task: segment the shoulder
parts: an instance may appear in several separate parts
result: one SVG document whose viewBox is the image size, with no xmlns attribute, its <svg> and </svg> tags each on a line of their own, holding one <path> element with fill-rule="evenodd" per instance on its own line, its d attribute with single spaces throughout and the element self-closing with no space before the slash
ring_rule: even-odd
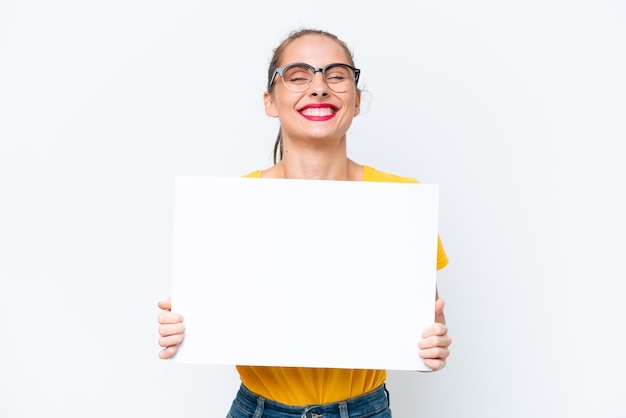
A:
<svg viewBox="0 0 626 418">
<path fill-rule="evenodd" d="M 369 166 L 364 165 L 364 181 L 377 182 L 386 182 L 409 183 L 420 183 L 417 179 L 411 177 L 407 177 L 381 171 Z"/>
<path fill-rule="evenodd" d="M 256 170 L 243 176 L 243 177 L 254 178 L 285 178 L 284 171 L 283 172 L 281 161 L 280 163 L 275 164 L 268 168 L 260 170 Z"/>
<path fill-rule="evenodd" d="M 243 176 L 241 177 L 248 178 L 261 178 L 261 177 L 263 170 L 256 170 Z"/>
</svg>

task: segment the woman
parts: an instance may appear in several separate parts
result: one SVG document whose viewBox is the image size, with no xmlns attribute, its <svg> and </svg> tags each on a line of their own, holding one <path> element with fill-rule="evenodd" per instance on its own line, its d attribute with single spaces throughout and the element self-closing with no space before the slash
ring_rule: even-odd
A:
<svg viewBox="0 0 626 418">
<path fill-rule="evenodd" d="M 248 177 L 365 181 L 411 182 L 416 180 L 385 173 L 357 163 L 347 158 L 346 135 L 354 117 L 359 114 L 361 93 L 357 86 L 360 71 L 356 69 L 350 52 L 346 45 L 332 34 L 317 30 L 303 30 L 293 33 L 276 48 L 268 71 L 268 87 L 264 95 L 265 110 L 268 116 L 280 119 L 280 128 L 274 150 L 274 166 L 250 173 Z M 234 418 L 253 417 L 279 418 L 296 417 L 362 417 L 379 418 L 391 416 L 384 384 L 387 373 L 383 370 L 364 370 L 274 367 L 236 366 L 242 381 L 242 385 L 228 416 Z M 443 312 L 444 303 L 437 295 L 435 323 L 424 331 L 422 340 L 417 344 L 425 364 L 437 371 L 445 366 L 451 340 L 448 335 Z M 175 355 L 184 337 L 183 316 L 170 312 L 170 299 L 158 303 L 162 311 L 159 316 L 159 344 L 164 348 L 159 355 L 165 359 Z M 447 265 L 447 258 L 439 241 L 438 269 Z"/>
</svg>

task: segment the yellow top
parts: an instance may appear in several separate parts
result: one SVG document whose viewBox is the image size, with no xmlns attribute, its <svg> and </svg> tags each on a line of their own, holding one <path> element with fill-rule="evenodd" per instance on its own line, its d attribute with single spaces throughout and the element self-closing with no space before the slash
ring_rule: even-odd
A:
<svg viewBox="0 0 626 418">
<path fill-rule="evenodd" d="M 243 384 L 251 391 L 265 398 L 286 404 L 301 406 L 334 402 L 358 396 L 371 391 L 383 384 L 386 378 L 386 370 L 349 369 L 311 368 L 289 367 L 245 366 L 236 366 Z M 368 166 L 364 166 L 364 181 L 385 182 L 416 183 L 416 179 L 408 177 L 403 177 L 383 172 Z M 448 263 L 448 259 L 439 238 L 438 245 L 437 270 L 445 267 Z M 243 177 L 261 178 L 262 170 L 257 170 Z"/>
</svg>

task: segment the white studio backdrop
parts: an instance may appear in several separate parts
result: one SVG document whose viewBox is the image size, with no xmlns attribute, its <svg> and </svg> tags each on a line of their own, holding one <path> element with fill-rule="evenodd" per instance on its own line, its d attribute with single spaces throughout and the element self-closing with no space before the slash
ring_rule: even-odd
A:
<svg viewBox="0 0 626 418">
<path fill-rule="evenodd" d="M 626 416 L 620 397 L 626 387 L 623 324 L 625 207 L 624 200 L 626 117 L 626 4 L 621 1 L 356 2 L 295 4 L 281 1 L 216 2 L 131 0 L 103 2 L 6 0 L 0 3 L 0 417 L 224 417 L 239 382 L 233 367 L 176 365 L 157 360 L 157 301 L 170 294 L 174 175 L 237 176 L 268 165 L 277 123 L 263 114 L 262 97 L 271 50 L 293 29 L 304 26 L 333 31 L 353 49 L 365 91 L 363 109 L 349 133 L 350 156 L 358 162 L 441 186 L 440 232 L 451 261 L 438 280 L 454 342 L 447 369 L 433 374 L 391 372 L 388 383 L 394 417 L 485 417 Z"/>
</svg>

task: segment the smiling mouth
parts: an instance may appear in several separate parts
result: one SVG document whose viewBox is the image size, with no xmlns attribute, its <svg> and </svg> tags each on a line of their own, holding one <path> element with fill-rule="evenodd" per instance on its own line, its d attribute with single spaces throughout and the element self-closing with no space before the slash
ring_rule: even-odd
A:
<svg viewBox="0 0 626 418">
<path fill-rule="evenodd" d="M 333 115 L 336 111 L 336 109 L 329 107 L 315 107 L 313 108 L 306 108 L 300 111 L 301 114 L 305 116 L 320 117 L 325 117 Z"/>
<path fill-rule="evenodd" d="M 309 104 L 298 110 L 301 115 L 308 120 L 313 121 L 319 121 L 317 122 L 327 121 L 335 117 L 339 109 L 335 106 L 331 104 L 327 103 L 320 103 L 316 104 Z"/>
</svg>

